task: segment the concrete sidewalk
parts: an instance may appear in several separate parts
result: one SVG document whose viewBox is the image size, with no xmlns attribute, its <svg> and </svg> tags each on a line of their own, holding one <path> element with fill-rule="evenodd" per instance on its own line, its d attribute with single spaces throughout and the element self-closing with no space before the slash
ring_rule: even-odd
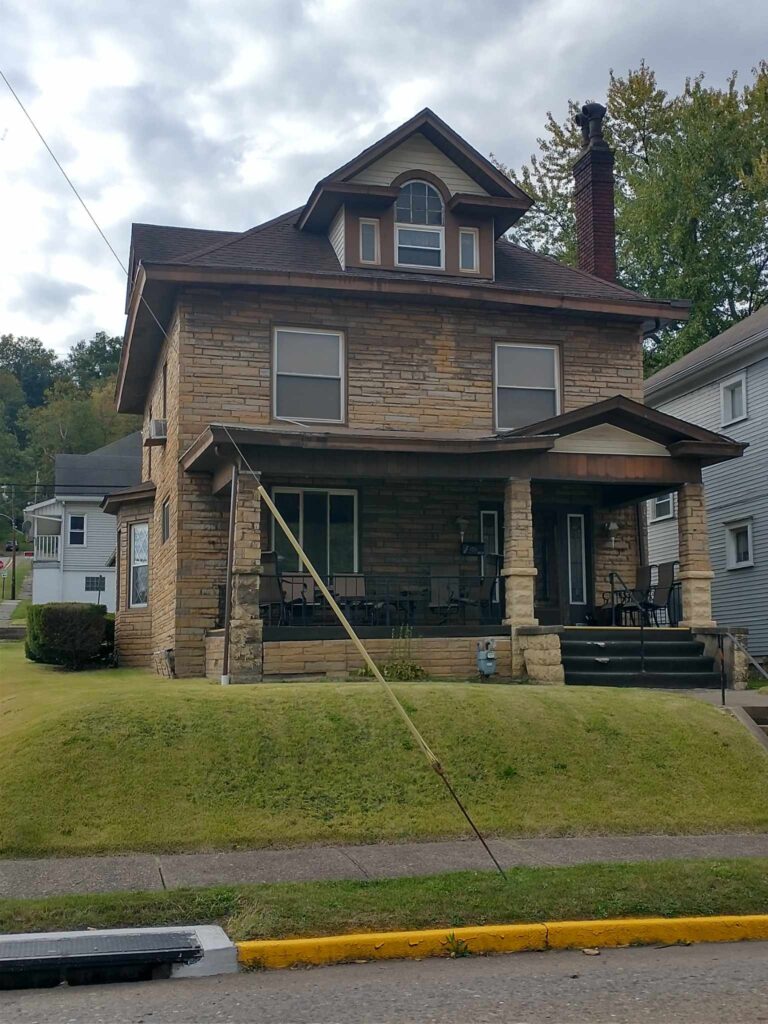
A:
<svg viewBox="0 0 768 1024">
<path fill-rule="evenodd" d="M 406 877 L 462 870 L 493 870 L 493 866 L 478 842 L 469 840 L 436 842 L 275 849 L 210 853 L 12 860 L 0 860 L 0 897 L 25 898 L 74 893 L 100 893 L 131 890 L 157 890 L 225 884 Z M 565 866 L 601 862 L 657 861 L 666 859 L 768 857 L 768 834 L 721 834 L 693 836 L 667 836 L 661 835 L 493 840 L 490 845 L 503 866 Z"/>
</svg>

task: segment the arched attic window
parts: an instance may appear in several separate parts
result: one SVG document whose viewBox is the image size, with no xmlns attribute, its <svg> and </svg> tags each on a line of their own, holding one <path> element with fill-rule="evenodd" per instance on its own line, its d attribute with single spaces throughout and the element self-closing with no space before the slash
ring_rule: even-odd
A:
<svg viewBox="0 0 768 1024">
<path fill-rule="evenodd" d="M 402 266 L 444 269 L 444 207 L 442 198 L 435 187 L 424 181 L 412 180 L 403 185 L 395 206 L 395 227 L 396 265 Z"/>
</svg>

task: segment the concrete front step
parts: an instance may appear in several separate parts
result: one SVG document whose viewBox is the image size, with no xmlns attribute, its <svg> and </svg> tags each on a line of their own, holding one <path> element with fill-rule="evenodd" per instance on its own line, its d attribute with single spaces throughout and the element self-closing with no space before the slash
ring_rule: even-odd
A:
<svg viewBox="0 0 768 1024">
<path fill-rule="evenodd" d="M 600 674 L 613 673 L 623 674 L 641 672 L 644 660 L 638 655 L 616 657 L 612 655 L 601 656 L 568 656 L 563 658 L 563 664 L 568 678 L 572 672 L 579 673 L 595 672 Z M 714 658 L 701 656 L 685 657 L 666 657 L 650 656 L 646 653 L 644 664 L 645 672 L 675 673 L 679 674 L 696 673 L 711 673 L 715 671 Z"/>
<path fill-rule="evenodd" d="M 640 646 L 639 641 L 631 640 L 605 641 L 589 641 L 562 639 L 561 646 L 563 657 L 611 657 L 636 656 Z M 696 657 L 703 654 L 704 644 L 699 641 L 672 641 L 659 642 L 652 640 L 646 640 L 644 646 L 646 655 L 650 657 Z"/>
<path fill-rule="evenodd" d="M 594 671 L 584 672 L 566 671 L 566 684 L 571 685 L 607 685 L 619 687 L 650 687 L 674 689 L 718 688 L 721 684 L 719 672 L 624 672 L 598 673 Z"/>
</svg>

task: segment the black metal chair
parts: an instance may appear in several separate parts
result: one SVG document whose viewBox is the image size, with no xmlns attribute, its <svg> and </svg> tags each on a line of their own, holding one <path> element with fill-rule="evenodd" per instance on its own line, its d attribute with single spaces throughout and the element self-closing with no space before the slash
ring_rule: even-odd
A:
<svg viewBox="0 0 768 1024">
<path fill-rule="evenodd" d="M 618 626 L 640 624 L 631 621 L 642 616 L 646 625 L 648 615 L 646 607 L 651 590 L 651 584 L 653 565 L 639 565 L 636 571 L 635 586 L 629 587 L 618 572 L 614 571 L 609 573 L 610 591 L 603 594 L 604 603 L 609 605 L 610 611 L 611 625 Z"/>
<path fill-rule="evenodd" d="M 656 582 L 650 587 L 645 600 L 641 603 L 649 621 L 652 617 L 654 623 L 657 627 L 662 624 L 673 624 L 671 610 L 674 588 L 677 562 L 660 563 L 657 567 Z"/>
<path fill-rule="evenodd" d="M 287 618 L 287 612 L 285 598 L 278 567 L 278 560 L 276 552 L 263 552 L 262 557 L 262 573 L 259 591 L 259 603 L 261 618 L 269 625 L 284 625 Z"/>
<path fill-rule="evenodd" d="M 454 566 L 435 566 L 431 568 L 429 595 L 429 612 L 440 617 L 440 624 L 446 624 L 450 622 L 451 616 L 457 614 L 461 608 L 461 603 L 459 593 L 459 570 Z"/>
</svg>

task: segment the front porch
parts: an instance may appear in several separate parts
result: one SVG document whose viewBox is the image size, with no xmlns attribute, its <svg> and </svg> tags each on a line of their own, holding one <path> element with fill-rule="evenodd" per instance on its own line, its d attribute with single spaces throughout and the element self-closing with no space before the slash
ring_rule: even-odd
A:
<svg viewBox="0 0 768 1024">
<path fill-rule="evenodd" d="M 357 657 L 307 568 L 263 507 L 257 488 L 261 480 L 305 552 L 374 655 L 385 660 L 395 637 L 408 635 L 413 659 L 434 675 L 467 679 L 474 675 L 477 640 L 497 641 L 499 678 L 553 683 L 564 682 L 559 633 L 565 627 L 632 623 L 616 615 L 612 593 L 620 584 L 634 588 L 645 545 L 641 503 L 651 496 L 673 490 L 679 493 L 680 561 L 674 586 L 675 602 L 666 601 L 660 624 L 711 629 L 710 571 L 700 470 L 702 461 L 740 454 L 740 445 L 619 398 L 509 434 L 465 439 L 382 431 L 366 436 L 338 429 L 320 434 L 287 427 L 244 428 L 211 426 L 181 459 L 186 471 L 209 473 L 214 496 L 230 498 L 229 557 L 231 584 L 219 579 L 219 618 L 206 640 L 208 671 L 240 681 L 299 675 L 345 675 L 359 667 Z"/>
</svg>

